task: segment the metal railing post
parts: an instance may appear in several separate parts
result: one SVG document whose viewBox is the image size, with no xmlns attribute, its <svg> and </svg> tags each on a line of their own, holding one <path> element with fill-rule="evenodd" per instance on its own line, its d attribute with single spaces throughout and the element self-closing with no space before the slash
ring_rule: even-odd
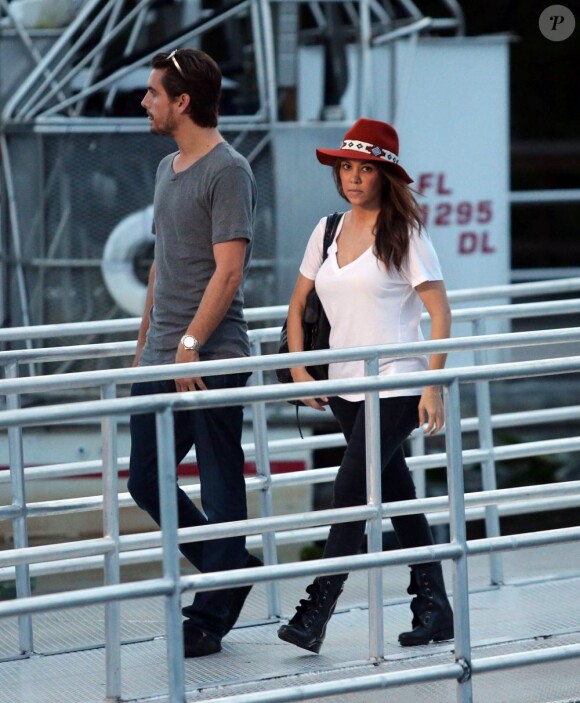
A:
<svg viewBox="0 0 580 703">
<path fill-rule="evenodd" d="M 372 35 L 371 22 L 370 4 L 369 0 L 359 0 L 360 25 L 359 30 L 360 54 L 360 83 L 357 98 L 358 110 L 358 114 L 372 114 L 374 106 L 374 92 L 372 88 L 372 68 L 371 39 Z"/>
<path fill-rule="evenodd" d="M 164 578 L 172 583 L 171 593 L 165 597 L 167 667 L 169 684 L 169 703 L 183 703 L 185 699 L 184 653 L 182 628 L 180 582 L 180 556 L 177 533 L 178 527 L 176 482 L 176 467 L 174 441 L 174 426 L 172 409 L 168 407 L 156 413 L 156 430 L 158 457 L 158 468 Z"/>
<path fill-rule="evenodd" d="M 266 100 L 266 114 L 270 123 L 276 123 L 278 120 L 278 101 L 276 81 L 276 63 L 274 45 L 274 36 L 271 9 L 269 0 L 253 0 L 251 4 L 252 13 L 254 20 L 254 25 L 258 23 L 261 16 L 261 33 L 263 41 L 262 53 L 263 57 Z"/>
<path fill-rule="evenodd" d="M 376 511 L 374 517 L 367 522 L 368 528 L 367 544 L 369 553 L 382 552 L 382 542 L 383 538 L 381 504 L 382 506 L 380 423 L 380 400 L 378 391 L 365 392 L 365 430 L 367 498 L 368 505 L 374 507 Z M 381 568 L 369 569 L 368 579 L 369 599 L 369 655 L 371 659 L 380 659 L 384 654 L 383 607 L 383 573 Z M 365 361 L 365 377 L 378 376 L 378 357 Z"/>
<path fill-rule="evenodd" d="M 254 436 L 256 473 L 264 479 L 264 486 L 260 491 L 260 508 L 261 516 L 271 517 L 274 513 L 273 509 L 272 488 L 268 442 L 268 434 L 266 408 L 266 402 L 258 402 L 253 404 L 253 416 L 252 420 Z M 281 608 L 279 586 L 279 582 L 269 582 L 266 586 L 268 614 L 268 618 L 279 618 L 281 614 Z M 265 565 L 274 565 L 278 563 L 277 554 L 276 535 L 272 532 L 262 533 L 262 541 L 264 561 Z M 264 375 L 263 370 L 254 370 L 254 384 L 259 386 L 264 385 Z M 252 343 L 252 356 L 261 355 L 261 342 L 255 339 Z"/>
<path fill-rule="evenodd" d="M 410 439 L 411 456 L 425 456 L 425 436 L 422 430 L 413 433 Z M 426 472 L 424 468 L 420 468 L 413 472 L 413 476 L 417 497 L 422 498 L 426 497 Z"/>
<path fill-rule="evenodd" d="M 101 420 L 103 507 L 103 536 L 113 539 L 116 547 L 104 555 L 104 581 L 106 586 L 120 584 L 119 519 L 117 453 L 117 418 L 105 415 Z M 106 670 L 106 697 L 111 700 L 121 700 L 121 619 L 120 602 L 112 600 L 105 604 L 105 648 Z M 101 399 L 106 400 L 116 398 L 116 383 L 109 383 L 101 386 Z"/>
<path fill-rule="evenodd" d="M 19 514 L 12 520 L 14 548 L 28 548 L 28 535 L 27 514 L 22 433 L 22 428 L 18 426 L 8 427 L 8 441 L 12 503 L 13 507 L 17 508 Z M 33 641 L 32 620 L 30 615 L 23 615 L 18 617 L 19 637 L 19 646 L 21 654 L 30 654 L 33 650 Z M 15 577 L 17 598 L 26 598 L 31 596 L 30 568 L 28 563 L 15 566 Z M 8 410 L 20 410 L 20 396 L 16 393 L 8 393 L 6 397 L 6 406 Z M 17 379 L 19 375 L 18 362 L 6 364 L 5 371 L 6 378 Z"/>
<path fill-rule="evenodd" d="M 457 703 L 472 703 L 471 664 L 471 654 L 467 552 L 461 435 L 459 386 L 456 378 L 450 385 L 444 388 L 446 436 L 447 471 L 449 494 L 450 530 L 451 542 L 460 546 L 462 550 L 461 556 L 454 558 L 453 567 L 453 596 L 455 643 L 455 659 L 464 668 L 464 675 L 458 679 Z"/>
<path fill-rule="evenodd" d="M 475 382 L 479 446 L 490 453 L 481 463 L 483 490 L 497 490 L 497 479 L 495 461 L 493 454 L 494 448 L 493 432 L 491 419 L 492 415 L 490 395 L 490 382 L 486 380 Z M 485 525 L 487 537 L 499 537 L 501 533 L 498 505 L 487 505 L 485 509 Z M 503 559 L 501 553 L 490 553 L 490 578 L 491 584 L 500 585 L 504 583 L 503 566 Z M 485 334 L 485 320 L 481 318 L 473 321 L 472 326 L 474 336 L 479 336 Z M 487 350 L 477 349 L 474 352 L 474 360 L 476 365 L 483 365 L 487 363 Z"/>
</svg>

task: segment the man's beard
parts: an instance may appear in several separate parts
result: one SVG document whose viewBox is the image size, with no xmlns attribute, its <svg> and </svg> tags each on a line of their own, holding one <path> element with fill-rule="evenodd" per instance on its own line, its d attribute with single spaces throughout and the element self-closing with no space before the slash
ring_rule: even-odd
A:
<svg viewBox="0 0 580 703">
<path fill-rule="evenodd" d="M 156 121 L 151 122 L 151 132 L 158 135 L 163 136 L 171 136 L 175 133 L 177 125 L 173 114 L 169 114 L 162 124 Z"/>
</svg>

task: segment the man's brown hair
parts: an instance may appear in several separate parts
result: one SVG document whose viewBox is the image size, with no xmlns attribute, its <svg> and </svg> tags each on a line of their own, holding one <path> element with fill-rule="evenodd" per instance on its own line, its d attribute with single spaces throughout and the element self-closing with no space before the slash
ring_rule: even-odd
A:
<svg viewBox="0 0 580 703">
<path fill-rule="evenodd" d="M 189 94 L 190 100 L 187 112 L 194 123 L 201 127 L 212 128 L 217 127 L 222 76 L 220 68 L 210 56 L 201 50 L 191 49 L 179 49 L 171 53 L 160 53 L 154 56 L 151 64 L 153 69 L 162 69 L 164 73 L 161 80 L 163 86 L 170 97 L 176 99 L 184 93 Z"/>
</svg>

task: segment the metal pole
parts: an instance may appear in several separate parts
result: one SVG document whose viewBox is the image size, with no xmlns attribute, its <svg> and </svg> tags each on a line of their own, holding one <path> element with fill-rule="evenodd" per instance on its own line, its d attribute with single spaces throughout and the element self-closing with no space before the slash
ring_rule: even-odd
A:
<svg viewBox="0 0 580 703">
<path fill-rule="evenodd" d="M 32 39 L 26 28 L 22 24 L 20 20 L 11 12 L 9 0 L 0 0 L 0 6 L 10 18 L 19 37 L 25 47 L 36 65 L 40 65 L 43 61 L 43 57 L 34 44 Z M 55 79 L 55 77 L 49 73 L 49 71 L 45 69 L 43 73 L 52 83 Z M 67 96 L 61 91 L 58 98 L 63 99 Z"/>
<path fill-rule="evenodd" d="M 380 425 L 380 403 L 378 391 L 365 393 L 365 425 L 367 499 L 368 505 L 374 507 L 376 511 L 374 517 L 367 522 L 368 528 L 368 551 L 373 553 L 382 551 L 382 525 L 381 464 Z M 383 573 L 381 568 L 369 570 L 368 578 L 369 596 L 369 658 L 378 659 L 384 655 L 383 608 Z M 365 361 L 365 377 L 378 376 L 378 357 Z"/>
<path fill-rule="evenodd" d="M 5 184 L 8 203 L 9 223 L 9 229 L 11 237 L 15 262 L 14 268 L 23 326 L 29 327 L 31 323 L 30 318 L 28 296 L 24 271 L 18 212 L 10 154 L 7 140 L 5 135 L 0 135 L 0 151 L 2 155 L 2 163 L 5 176 Z M 25 340 L 26 347 L 31 348 L 30 340 Z"/>
<path fill-rule="evenodd" d="M 483 490 L 497 490 L 497 479 L 495 461 L 493 454 L 494 447 L 492 423 L 491 419 L 492 415 L 490 395 L 490 385 L 488 380 L 475 382 L 477 415 L 479 420 L 478 425 L 478 433 L 480 448 L 487 450 L 489 453 L 488 457 L 481 462 L 482 480 Z M 485 524 L 487 537 L 499 537 L 501 533 L 498 505 L 488 505 L 485 509 Z M 490 557 L 490 580 L 492 585 L 500 585 L 504 583 L 503 564 L 502 554 L 491 552 Z M 473 336 L 479 336 L 485 334 L 485 320 L 482 318 L 472 321 Z M 474 354 L 475 365 L 483 365 L 487 363 L 487 351 L 483 349 L 475 349 Z"/>
<path fill-rule="evenodd" d="M 43 117 L 54 115 L 69 106 L 88 96 L 96 93 L 102 89 L 114 84 L 136 68 L 147 64 L 157 52 L 173 50 L 175 41 L 179 41 L 182 45 L 230 18 L 240 14 L 249 7 L 250 0 L 240 2 L 232 8 L 221 13 L 216 17 L 211 18 L 191 31 L 172 39 L 170 43 L 157 47 L 149 54 L 142 56 L 131 64 L 127 64 L 113 73 L 63 101 L 44 110 Z M 111 41 L 122 33 L 128 23 L 145 5 L 150 4 L 153 0 L 135 0 L 140 3 L 132 8 L 117 26 L 110 35 L 92 49 L 82 60 L 71 73 L 66 76 L 66 80 L 71 80 L 76 73 L 95 53 L 110 45 Z M 89 131 L 94 132 L 95 126 Z M 124 121 L 131 118 L 124 118 Z"/>
<path fill-rule="evenodd" d="M 261 18 L 261 36 L 263 40 L 263 48 L 261 52 L 264 63 L 267 101 L 266 102 L 266 118 L 270 124 L 278 122 L 278 100 L 276 78 L 275 53 L 274 46 L 274 36 L 271 9 L 269 0 L 259 0 L 259 6 Z M 257 48 L 256 57 L 259 57 L 260 46 L 258 44 Z M 258 14 L 253 12 L 254 24 Z M 254 8 L 254 2 L 252 2 L 252 11 Z"/>
<path fill-rule="evenodd" d="M 128 56 L 134 49 L 149 11 L 149 7 L 143 7 L 138 15 L 132 28 L 125 48 L 123 52 L 123 57 Z M 118 85 L 113 85 L 107 95 L 105 102 L 105 110 L 108 111 L 112 108 L 118 89 Z"/>
<path fill-rule="evenodd" d="M 29 95 L 36 80 L 42 75 L 54 75 L 48 67 L 51 61 L 57 56 L 61 56 L 66 49 L 70 39 L 82 25 L 86 22 L 93 10 L 97 8 L 102 0 L 87 0 L 81 4 L 77 14 L 73 20 L 63 32 L 35 68 L 20 85 L 3 108 L 1 113 L 4 120 L 7 121 L 13 119 L 15 109 L 19 102 L 27 95 Z"/>
<path fill-rule="evenodd" d="M 103 35 L 108 36 L 113 30 L 117 23 L 121 11 L 124 4 L 124 0 L 118 0 L 112 8 L 108 19 L 103 30 Z M 93 57 L 90 68 L 88 69 L 85 81 L 85 86 L 91 84 L 104 58 L 104 52 L 102 52 Z M 73 114 L 77 116 L 82 114 L 87 100 L 82 100 L 74 107 Z"/>
<path fill-rule="evenodd" d="M 413 433 L 410 440 L 411 450 L 411 456 L 425 456 L 425 434 L 421 431 Z M 413 476 L 416 489 L 417 497 L 422 498 L 426 497 L 426 473 L 424 467 L 413 471 Z"/>
<path fill-rule="evenodd" d="M 112 538 L 115 542 L 115 549 L 104 554 L 104 581 L 106 586 L 120 584 L 119 515 L 117 453 L 117 417 L 106 416 L 101 419 L 103 502 L 103 536 Z M 121 654 L 120 601 L 110 601 L 105 604 L 105 636 L 106 692 L 107 700 L 121 700 Z M 101 400 L 116 398 L 116 383 L 108 383 L 101 387 Z"/>
<path fill-rule="evenodd" d="M 373 93 L 371 75 L 372 70 L 371 41 L 371 24 L 369 0 L 359 0 L 360 14 L 360 26 L 359 30 L 360 52 L 360 78 L 359 89 L 357 99 L 359 109 L 357 114 L 372 116 L 374 105 L 372 101 Z"/>
<path fill-rule="evenodd" d="M 28 534 L 22 434 L 22 428 L 18 426 L 8 427 L 8 440 L 12 501 L 13 507 L 17 508 L 19 515 L 12 520 L 14 545 L 15 549 L 28 547 Z M 20 650 L 22 654 L 31 654 L 33 650 L 33 642 L 32 621 L 30 615 L 23 615 L 18 617 Z M 18 598 L 26 598 L 31 596 L 30 571 L 29 563 L 15 566 L 16 584 L 16 593 Z M 8 393 L 6 397 L 6 406 L 8 410 L 18 410 L 20 406 L 20 396 L 16 393 Z M 6 364 L 5 374 L 7 378 L 18 379 L 18 362 Z"/>
<path fill-rule="evenodd" d="M 458 381 L 454 380 L 449 386 L 444 388 L 446 436 L 447 472 L 449 492 L 450 522 L 451 543 L 459 545 L 462 549 L 461 556 L 455 558 L 453 565 L 453 596 L 455 639 L 455 659 L 462 667 L 465 673 L 458 680 L 457 703 L 472 703 L 471 658 L 467 556 L 465 514 L 460 415 L 460 402 Z"/>
<path fill-rule="evenodd" d="M 99 12 L 89 25 L 84 28 L 82 32 L 65 52 L 58 57 L 59 61 L 52 69 L 54 73 L 58 74 L 72 64 L 71 71 L 59 79 L 59 85 L 48 90 L 48 83 L 46 79 L 42 82 L 30 96 L 27 102 L 18 111 L 17 117 L 25 121 L 30 120 L 40 112 L 42 107 L 50 102 L 60 88 L 67 86 L 75 75 L 96 55 L 103 45 L 107 46 L 118 33 L 120 28 L 124 27 L 136 9 L 132 9 L 119 25 L 107 33 L 103 30 L 96 45 L 89 50 L 85 44 L 91 36 L 93 31 L 106 17 L 118 3 L 118 0 L 107 0 L 104 6 L 100 8 Z M 75 61 L 73 57 L 78 50 L 81 54 L 80 61 Z M 72 104 L 66 99 L 60 103 Z"/>
<path fill-rule="evenodd" d="M 167 664 L 169 684 L 169 703 L 184 703 L 185 699 L 184 655 L 181 613 L 179 553 L 177 534 L 178 525 L 177 512 L 176 469 L 174 438 L 174 422 L 171 408 L 169 407 L 156 413 L 156 428 L 158 459 L 159 494 L 162 535 L 163 565 L 164 578 L 172 584 L 171 593 L 165 598 Z"/>
<path fill-rule="evenodd" d="M 272 489 L 268 443 L 268 433 L 266 411 L 266 404 L 262 402 L 253 403 L 253 425 L 255 449 L 256 474 L 264 478 L 264 487 L 260 492 L 260 500 L 261 516 L 273 517 Z M 279 582 L 269 582 L 266 587 L 268 611 L 268 618 L 277 618 L 281 616 L 281 608 L 279 586 Z M 265 565 L 274 565 L 278 563 L 277 554 L 276 537 L 275 532 L 264 532 L 262 536 L 263 553 Z M 255 385 L 264 385 L 264 375 L 261 369 L 254 372 Z M 259 356 L 261 352 L 261 345 L 259 340 L 252 342 L 252 356 Z"/>
</svg>

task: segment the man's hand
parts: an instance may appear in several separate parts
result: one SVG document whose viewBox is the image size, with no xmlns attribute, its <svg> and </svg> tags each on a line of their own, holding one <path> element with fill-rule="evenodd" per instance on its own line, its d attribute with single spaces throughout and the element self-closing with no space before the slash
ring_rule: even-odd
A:
<svg viewBox="0 0 580 703">
<path fill-rule="evenodd" d="M 140 357 L 141 357 L 144 346 L 144 342 L 138 340 L 137 344 L 136 351 L 132 364 L 132 367 L 137 367 L 139 364 Z"/>
<path fill-rule="evenodd" d="M 202 390 L 207 390 L 205 383 L 201 377 L 190 377 L 186 378 L 175 379 L 176 390 L 179 392 Z M 180 343 L 176 354 L 175 363 L 190 363 L 199 361 L 199 353 L 196 351 L 187 349 Z"/>
</svg>

